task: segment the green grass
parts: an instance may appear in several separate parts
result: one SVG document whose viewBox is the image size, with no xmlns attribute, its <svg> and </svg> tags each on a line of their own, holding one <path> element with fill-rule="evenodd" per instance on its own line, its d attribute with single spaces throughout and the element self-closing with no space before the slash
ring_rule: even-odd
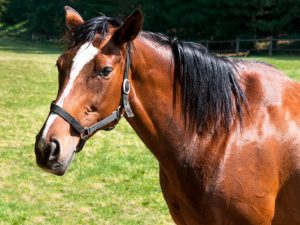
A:
<svg viewBox="0 0 300 225">
<path fill-rule="evenodd" d="M 115 224 L 172 224 L 169 214 L 161 193 L 158 178 L 158 163 L 124 120 L 112 132 L 100 132 L 89 141 L 83 151 L 77 155 L 66 175 L 61 178 L 42 171 L 36 166 L 33 148 L 36 134 L 42 125 L 48 112 L 50 102 L 55 97 L 57 90 L 57 72 L 54 66 L 60 50 L 48 44 L 26 42 L 14 40 L 0 40 L 0 69 L 1 73 L 0 92 L 0 137 L 0 224 Z M 275 65 L 294 78 L 300 79 L 300 56 L 278 56 L 272 58 L 264 57 L 255 59 L 262 60 Z"/>
<path fill-rule="evenodd" d="M 272 57 L 267 57 L 269 56 L 263 57 L 249 57 L 246 59 L 251 59 L 266 62 L 272 65 L 277 66 L 275 67 L 282 71 L 287 75 L 293 79 L 296 80 L 300 81 L 300 54 L 296 55 L 297 54 L 292 55 L 294 54 L 278 55 L 276 54 Z"/>
</svg>

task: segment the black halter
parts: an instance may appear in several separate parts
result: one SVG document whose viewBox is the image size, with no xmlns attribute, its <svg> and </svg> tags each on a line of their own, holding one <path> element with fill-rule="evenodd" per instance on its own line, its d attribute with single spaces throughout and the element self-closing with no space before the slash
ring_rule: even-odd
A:
<svg viewBox="0 0 300 225">
<path fill-rule="evenodd" d="M 60 116 L 71 125 L 80 136 L 80 141 L 76 149 L 76 152 L 80 152 L 84 146 L 85 143 L 91 136 L 93 134 L 104 127 L 115 121 L 118 123 L 122 116 L 125 110 L 128 117 L 133 117 L 134 115 L 131 109 L 128 96 L 130 92 L 130 83 L 128 79 L 128 75 L 130 66 L 130 45 L 129 43 L 126 49 L 126 65 L 123 78 L 122 93 L 120 104 L 116 110 L 111 114 L 97 123 L 89 127 L 85 127 L 81 125 L 78 121 L 61 107 L 52 102 L 50 107 L 50 111 Z M 116 124 L 114 125 L 105 130 L 112 130 Z"/>
</svg>

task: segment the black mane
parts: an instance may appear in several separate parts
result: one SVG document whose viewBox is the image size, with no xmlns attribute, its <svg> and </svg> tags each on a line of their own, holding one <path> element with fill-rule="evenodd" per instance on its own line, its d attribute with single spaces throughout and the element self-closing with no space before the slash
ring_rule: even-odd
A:
<svg viewBox="0 0 300 225">
<path fill-rule="evenodd" d="M 237 63 L 232 59 L 224 57 L 220 57 L 213 54 L 209 53 L 205 47 L 199 44 L 191 42 L 185 42 L 175 38 L 171 38 L 165 35 L 148 32 L 143 32 L 143 36 L 161 45 L 168 45 L 172 49 L 174 68 L 174 100 L 176 96 L 177 83 L 181 88 L 180 95 L 182 103 L 182 110 L 186 125 L 190 131 L 196 130 L 199 134 L 209 131 L 217 132 L 224 128 L 228 132 L 233 121 L 237 118 L 242 124 L 243 116 L 242 106 L 246 103 L 246 98 L 240 86 L 236 75 L 237 71 L 236 69 Z"/>
<path fill-rule="evenodd" d="M 182 103 L 182 111 L 186 126 L 191 131 L 196 131 L 201 134 L 207 131 L 220 131 L 223 127 L 228 133 L 232 122 L 237 118 L 241 123 L 243 118 L 242 106 L 246 103 L 246 98 L 239 84 L 236 74 L 236 61 L 223 57 L 219 57 L 208 52 L 206 48 L 199 44 L 191 42 L 185 42 L 175 38 L 171 38 L 162 34 L 147 32 L 141 32 L 142 36 L 161 45 L 169 46 L 173 52 L 174 75 L 174 108 L 176 104 L 177 83 L 180 87 L 180 96 Z M 91 41 L 94 39 L 96 34 L 100 34 L 101 38 L 104 40 L 108 32 L 108 28 L 109 24 L 115 27 L 122 25 L 122 21 L 112 18 L 103 15 L 89 20 L 75 30 L 73 37 L 72 46 Z"/>
</svg>

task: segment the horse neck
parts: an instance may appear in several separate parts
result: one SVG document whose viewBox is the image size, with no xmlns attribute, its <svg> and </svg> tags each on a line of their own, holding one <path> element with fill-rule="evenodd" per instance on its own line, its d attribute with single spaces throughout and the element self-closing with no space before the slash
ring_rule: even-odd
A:
<svg viewBox="0 0 300 225">
<path fill-rule="evenodd" d="M 170 125 L 170 121 L 173 116 L 172 103 L 172 74 L 170 70 L 171 60 L 171 51 L 165 47 L 161 47 L 160 51 L 155 48 L 155 44 L 139 36 L 133 43 L 132 54 L 132 72 L 131 76 L 132 80 L 132 89 L 130 97 L 130 101 L 135 117 L 127 119 L 130 124 L 143 141 L 158 159 L 162 157 L 163 151 L 160 150 L 157 145 L 165 141 L 166 132 Z"/>
<path fill-rule="evenodd" d="M 169 46 L 163 46 L 140 36 L 133 42 L 132 55 L 132 72 L 131 77 L 132 87 L 132 91 L 130 95 L 130 101 L 135 117 L 127 119 L 130 124 L 142 140 L 159 161 L 161 166 L 165 163 L 184 162 L 195 166 L 198 162 L 202 156 L 207 157 L 206 150 L 214 148 L 222 145 L 226 138 L 222 138 L 217 141 L 212 141 L 211 135 L 208 135 L 200 137 L 196 134 L 186 134 L 181 114 L 181 108 L 179 103 L 174 110 L 173 103 L 173 78 L 172 53 Z M 218 162 L 220 155 L 214 153 L 214 156 Z M 203 158 L 203 162 L 206 160 Z M 211 157 L 211 163 L 213 162 Z"/>
</svg>

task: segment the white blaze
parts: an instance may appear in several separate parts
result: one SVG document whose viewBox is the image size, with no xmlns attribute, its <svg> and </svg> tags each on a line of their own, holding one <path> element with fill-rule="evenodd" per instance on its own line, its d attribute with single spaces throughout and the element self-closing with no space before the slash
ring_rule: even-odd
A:
<svg viewBox="0 0 300 225">
<path fill-rule="evenodd" d="M 73 60 L 73 63 L 71 68 L 70 77 L 68 82 L 62 94 L 58 100 L 56 104 L 61 107 L 63 107 L 63 104 L 66 97 L 67 97 L 71 90 L 73 86 L 74 82 L 80 73 L 80 72 L 86 64 L 90 62 L 97 54 L 98 53 L 98 49 L 93 46 L 92 43 L 88 42 L 84 44 L 83 44 L 77 52 Z M 45 140 L 49 129 L 53 123 L 54 121 L 58 116 L 57 114 L 51 113 L 49 116 L 44 129 L 43 131 L 42 138 L 43 139 Z"/>
</svg>

